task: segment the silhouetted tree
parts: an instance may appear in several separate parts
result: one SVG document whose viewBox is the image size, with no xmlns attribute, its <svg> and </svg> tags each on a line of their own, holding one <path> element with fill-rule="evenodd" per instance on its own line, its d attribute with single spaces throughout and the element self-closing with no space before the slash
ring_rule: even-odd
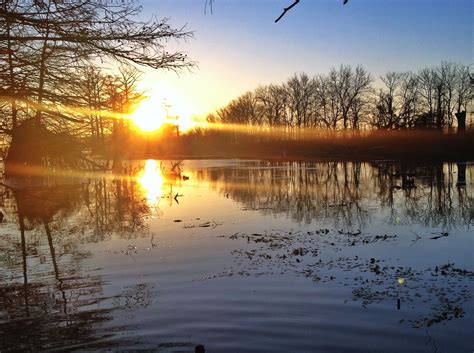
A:
<svg viewBox="0 0 474 353">
<path fill-rule="evenodd" d="M 284 88 L 280 86 L 274 84 L 257 88 L 255 94 L 265 123 L 269 128 L 285 125 L 287 117 L 286 111 L 287 101 L 287 96 Z"/>
<path fill-rule="evenodd" d="M 8 109 L 8 118 L 3 123 L 2 131 L 14 136 L 13 129 L 19 125 L 19 119 L 33 119 L 36 127 L 43 125 L 56 132 L 68 132 L 74 124 L 84 124 L 81 114 L 70 108 L 76 106 L 80 100 L 78 87 L 82 78 L 77 75 L 82 68 L 101 61 L 128 63 L 159 69 L 181 70 L 192 65 L 185 54 L 178 51 L 167 51 L 164 44 L 171 39 L 182 40 L 192 35 L 183 28 L 175 29 L 168 24 L 166 19 L 145 22 L 138 18 L 141 8 L 132 2 L 114 3 L 95 1 L 70 2 L 57 0 L 29 1 L 14 0 L 3 3 L 0 9 L 0 85 L 2 100 L 10 103 L 1 107 L 5 113 Z"/>
<path fill-rule="evenodd" d="M 315 97 L 314 93 L 315 89 L 315 81 L 306 74 L 305 73 L 301 73 L 290 78 L 284 85 L 287 98 L 286 100 L 288 109 L 288 126 L 293 126 L 299 128 L 303 128 L 313 126 L 314 116 Z"/>
<path fill-rule="evenodd" d="M 341 65 L 338 70 L 332 68 L 329 74 L 329 83 L 337 98 L 337 101 L 340 107 L 343 127 L 345 129 L 349 128 L 350 112 L 355 101 L 370 91 L 370 84 L 372 81 L 370 74 L 361 66 L 357 66 L 354 70 L 349 66 L 345 66 Z"/>
<path fill-rule="evenodd" d="M 417 113 L 418 93 L 418 80 L 416 76 L 410 73 L 405 73 L 389 72 L 380 78 L 385 87 L 380 89 L 376 100 L 374 116 L 372 123 L 375 127 L 382 129 L 396 129 L 413 127 L 413 119 Z"/>
</svg>

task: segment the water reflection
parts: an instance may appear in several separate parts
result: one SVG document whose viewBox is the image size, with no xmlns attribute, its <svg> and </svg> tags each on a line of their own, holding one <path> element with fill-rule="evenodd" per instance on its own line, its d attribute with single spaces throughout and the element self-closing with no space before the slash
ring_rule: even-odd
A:
<svg viewBox="0 0 474 353">
<path fill-rule="evenodd" d="M 376 218 L 385 215 L 389 223 L 396 225 L 419 224 L 432 227 L 440 226 L 446 229 L 457 226 L 471 224 L 474 218 L 472 187 L 473 166 L 462 163 L 454 164 L 442 163 L 423 166 L 389 162 L 367 163 L 354 162 L 344 163 L 337 162 L 315 163 L 281 162 L 260 162 L 243 162 L 236 168 L 216 168 L 201 170 L 196 174 L 200 181 L 210 181 L 213 188 L 241 203 L 244 210 L 258 210 L 264 214 L 286 214 L 295 221 L 307 223 L 318 220 L 335 227 L 364 228 Z"/>
<path fill-rule="evenodd" d="M 148 211 L 148 205 L 138 193 L 135 183 L 128 178 L 110 178 L 104 177 L 85 181 L 69 180 L 68 184 L 57 185 L 54 180 L 37 179 L 4 185 L 2 196 L 2 206 L 7 222 L 0 241 L 2 252 L 0 259 L 0 336 L 9 337 L 8 341 L 1 340 L 0 351 L 50 349 L 98 341 L 109 336 L 102 325 L 113 319 L 113 312 L 147 306 L 152 300 L 151 290 L 147 282 L 129 286 L 110 296 L 104 295 L 105 280 L 94 270 L 87 267 L 87 260 L 92 254 L 81 247 L 80 243 L 103 241 L 115 234 L 119 236 L 134 237 L 144 233 L 144 217 Z M 115 343 L 108 342 L 109 347 Z"/>
<path fill-rule="evenodd" d="M 142 188 L 144 193 L 149 203 L 153 205 L 157 204 L 161 198 L 163 191 L 162 189 L 164 181 L 161 169 L 157 161 L 153 160 L 147 160 L 144 167 L 143 171 L 137 180 Z"/>
<path fill-rule="evenodd" d="M 9 180 L 2 183 L 0 194 L 3 227 L 0 239 L 0 337 L 10 337 L 8 341 L 0 340 L 0 351 L 16 350 L 49 349 L 95 342 L 94 347 L 100 347 L 102 340 L 107 339 L 107 347 L 116 344 L 124 345 L 125 341 L 115 342 L 110 340 L 105 324 L 113 319 L 118 311 L 148 307 L 153 302 L 152 287 L 146 281 L 122 287 L 121 291 L 105 294 L 106 281 L 97 269 L 89 268 L 87 264 L 93 253 L 83 249 L 82 244 L 103 242 L 114 238 L 127 239 L 150 236 L 146 219 L 158 213 L 160 200 L 164 198 L 173 200 L 173 187 L 180 176 L 176 169 L 169 169 L 153 160 L 143 163 L 134 163 L 124 166 L 122 175 L 102 174 L 55 178 L 50 176 Z"/>
<path fill-rule="evenodd" d="M 335 281 L 337 270 L 349 273 L 357 268 L 350 280 L 357 284 L 352 291 L 353 298 L 367 305 L 389 299 L 403 306 L 417 299 L 419 294 L 437 305 L 436 310 L 425 310 L 426 321 L 412 316 L 410 324 L 425 326 L 463 316 L 464 303 L 469 299 L 469 285 L 474 277 L 473 273 L 443 260 L 430 267 L 419 269 L 401 265 L 395 259 L 379 256 L 364 258 L 358 253 L 331 258 L 321 257 L 322 252 L 341 252 L 353 247 L 399 241 L 395 234 L 384 235 L 369 235 L 363 231 L 375 223 L 383 223 L 395 227 L 409 225 L 443 229 L 431 238 L 441 237 L 453 228 L 469 228 L 474 219 L 473 196 L 473 166 L 465 163 L 420 165 L 380 162 L 375 163 L 339 162 L 311 163 L 254 161 L 213 167 L 203 164 L 188 168 L 184 163 L 193 186 L 202 185 L 240 204 L 242 213 L 256 211 L 262 215 L 284 215 L 301 225 L 317 222 L 330 225 L 333 229 L 314 228 L 277 233 L 229 234 L 232 242 L 243 239 L 246 243 L 232 253 L 240 265 L 227 269 L 234 274 L 254 275 L 283 273 L 306 277 L 318 283 Z M 91 248 L 102 248 L 100 243 L 115 239 L 122 240 L 151 237 L 149 217 L 160 216 L 169 207 L 194 206 L 195 211 L 203 208 L 203 199 L 182 190 L 186 186 L 181 163 L 149 161 L 129 164 L 121 175 L 101 174 L 66 180 L 39 178 L 24 183 L 7 181 L 0 189 L 0 204 L 4 217 L 0 242 L 0 338 L 0 350 L 82 349 L 133 345 L 113 333 L 129 331 L 127 318 L 110 324 L 125 312 L 147 308 L 156 301 L 153 284 L 141 278 L 128 278 L 112 285 L 106 272 L 89 265 L 94 254 Z M 195 232 L 197 228 L 212 229 L 204 219 L 195 218 L 201 226 L 192 228 L 177 224 L 183 231 Z M 224 233 L 227 225 L 218 228 Z"/>
<path fill-rule="evenodd" d="M 181 170 L 182 162 L 180 161 L 176 162 L 170 161 L 168 168 L 164 162 L 159 163 L 155 160 L 147 160 L 142 168 L 135 174 L 135 179 L 139 186 L 141 194 L 144 196 L 150 209 L 152 215 L 157 216 L 161 214 L 161 210 L 159 206 L 162 200 L 167 200 L 169 204 L 179 204 L 179 199 L 182 195 L 174 191 L 181 186 L 181 179 L 185 180 L 189 177 L 183 176 Z"/>
</svg>

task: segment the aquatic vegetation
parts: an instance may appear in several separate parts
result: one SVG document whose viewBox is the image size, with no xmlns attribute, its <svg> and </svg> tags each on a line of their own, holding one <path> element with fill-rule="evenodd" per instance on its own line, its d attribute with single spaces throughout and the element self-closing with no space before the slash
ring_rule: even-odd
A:
<svg viewBox="0 0 474 353">
<path fill-rule="evenodd" d="M 325 282 L 336 281 L 339 285 L 352 287 L 352 299 L 360 302 L 363 307 L 378 303 L 389 301 L 396 303 L 399 310 L 401 306 L 408 306 L 413 309 L 421 303 L 428 303 L 430 309 L 421 317 L 413 319 L 408 311 L 409 318 L 402 321 L 410 324 L 414 327 L 429 326 L 447 320 L 463 317 L 464 313 L 462 305 L 472 298 L 471 288 L 474 282 L 474 272 L 466 269 L 461 269 L 450 263 L 419 269 L 408 266 L 403 266 L 395 259 L 388 257 L 382 259 L 355 255 L 350 257 L 336 255 L 349 247 L 370 245 L 396 241 L 397 235 L 376 235 L 366 234 L 361 231 L 332 230 L 325 228 L 312 231 L 279 230 L 266 233 L 219 235 L 230 239 L 243 241 L 242 247 L 231 252 L 235 259 L 234 266 L 227 266 L 225 271 L 209 278 L 237 275 L 254 276 L 285 274 L 292 276 L 303 276 L 315 282 Z"/>
</svg>

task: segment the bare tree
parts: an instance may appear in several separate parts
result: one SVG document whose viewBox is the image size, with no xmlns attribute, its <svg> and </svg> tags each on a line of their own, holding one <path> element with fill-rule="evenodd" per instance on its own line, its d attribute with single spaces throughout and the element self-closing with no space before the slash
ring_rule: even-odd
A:
<svg viewBox="0 0 474 353">
<path fill-rule="evenodd" d="M 147 66 L 158 69 L 167 69 L 178 70 L 193 65 L 182 52 L 166 52 L 164 44 L 171 39 L 185 39 L 192 34 L 183 28 L 173 29 L 166 20 L 145 22 L 136 19 L 142 8 L 128 3 L 109 5 L 94 1 L 68 2 L 53 0 L 35 2 L 7 2 L 0 10 L 0 22 L 1 26 L 0 41 L 8 46 L 28 48 L 17 53 L 18 60 L 23 63 L 19 71 L 28 70 L 36 74 L 29 78 L 31 84 L 26 88 L 28 97 L 35 96 L 35 120 L 40 123 L 44 110 L 39 107 L 49 103 L 69 103 L 71 96 L 69 89 L 61 93 L 61 88 L 70 82 L 71 72 L 95 60 L 115 60 Z M 1 53 L 2 59 L 8 63 L 3 69 L 16 71 L 15 63 L 8 59 L 11 55 L 11 49 Z M 12 77 L 9 77 L 11 87 Z"/>
<path fill-rule="evenodd" d="M 390 72 L 380 78 L 384 86 L 379 91 L 375 106 L 374 119 L 371 124 L 380 129 L 397 129 L 414 127 L 414 119 L 418 112 L 418 77 L 408 72 L 404 73 Z"/>
<path fill-rule="evenodd" d="M 311 126 L 314 115 L 314 100 L 316 96 L 314 94 L 316 84 L 314 79 L 310 78 L 307 74 L 301 73 L 290 78 L 284 85 L 287 98 L 287 105 L 289 113 L 289 117 L 288 126 L 294 126 L 299 128 L 303 128 Z"/>
<path fill-rule="evenodd" d="M 349 66 L 340 65 L 339 69 L 331 69 L 329 75 L 329 84 L 332 92 L 334 92 L 337 98 L 337 102 L 340 107 L 343 127 L 346 130 L 349 126 L 349 113 L 355 101 L 370 91 L 370 86 L 372 79 L 370 75 L 362 66 L 358 65 L 354 70 Z"/>
<path fill-rule="evenodd" d="M 58 0 L 30 1 L 13 0 L 3 2 L 0 8 L 0 92 L 4 103 L 1 107 L 8 117 L 3 123 L 4 131 L 12 136 L 19 123 L 19 116 L 24 120 L 32 119 L 36 127 L 45 127 L 56 132 L 68 132 L 84 125 L 83 114 L 73 109 L 81 100 L 79 89 L 82 79 L 78 73 L 84 68 L 101 61 L 127 63 L 159 69 L 180 70 L 194 65 L 183 52 L 166 50 L 166 43 L 171 40 L 185 40 L 193 34 L 182 28 L 174 28 L 169 25 L 167 19 L 144 21 L 139 18 L 141 7 L 131 2 L 114 3 L 95 1 L 84 1 L 74 2 Z M 114 95 L 114 109 L 118 109 L 119 95 Z M 131 98 L 125 92 L 125 99 Z M 122 108 L 127 104 L 121 101 Z"/>
<path fill-rule="evenodd" d="M 436 101 L 435 93 L 436 87 L 436 77 L 434 71 L 430 68 L 425 68 L 420 71 L 418 75 L 420 83 L 420 93 L 423 99 L 424 106 L 427 111 L 428 121 L 426 127 L 434 127 L 434 117 Z"/>
<path fill-rule="evenodd" d="M 336 129 L 341 116 L 340 106 L 337 102 L 336 94 L 333 90 L 334 87 L 329 83 L 329 78 L 323 75 L 319 75 L 315 77 L 316 83 L 316 87 L 315 92 L 319 105 L 320 119 L 322 124 L 327 128 Z"/>
<path fill-rule="evenodd" d="M 255 92 L 256 98 L 260 108 L 262 116 L 266 125 L 268 125 L 270 128 L 278 126 L 283 125 L 286 119 L 286 101 L 287 99 L 285 90 L 281 86 L 275 85 L 269 85 L 267 86 L 259 87 Z"/>
<path fill-rule="evenodd" d="M 391 129 L 399 126 L 400 116 L 398 113 L 398 108 L 399 110 L 397 99 L 398 90 L 401 83 L 402 75 L 401 73 L 389 72 L 380 78 L 385 87 L 379 90 L 376 106 L 375 118 L 374 125 L 383 129 Z"/>
<path fill-rule="evenodd" d="M 470 101 L 472 101 L 474 97 L 473 80 L 470 74 L 468 66 L 459 65 L 457 68 L 456 76 L 454 84 L 454 95 L 455 107 L 456 111 L 455 115 L 457 119 L 458 132 L 464 132 L 466 129 L 466 121 L 467 107 Z"/>
<path fill-rule="evenodd" d="M 88 112 L 86 118 L 88 121 L 89 129 L 89 133 L 93 140 L 104 140 L 104 124 L 103 117 L 98 113 L 106 108 L 106 101 L 105 92 L 106 76 L 97 68 L 92 65 L 81 70 L 82 79 L 79 85 L 79 90 L 84 105 Z"/>
<path fill-rule="evenodd" d="M 454 116 L 455 111 L 458 118 L 457 125 L 463 127 L 465 123 L 465 116 L 462 112 L 466 110 L 468 102 L 472 99 L 472 89 L 469 82 L 469 68 L 458 64 L 447 62 L 442 62 L 440 66 L 432 68 L 426 68 L 420 71 L 418 76 L 420 84 L 421 101 L 425 111 L 424 115 L 428 117 L 427 127 L 431 127 L 440 130 L 446 128 L 450 132 L 454 125 Z"/>
</svg>

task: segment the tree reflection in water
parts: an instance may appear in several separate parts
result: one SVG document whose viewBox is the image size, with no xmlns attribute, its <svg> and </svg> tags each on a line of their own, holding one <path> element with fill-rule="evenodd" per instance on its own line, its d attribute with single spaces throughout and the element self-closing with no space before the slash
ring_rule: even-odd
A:
<svg viewBox="0 0 474 353">
<path fill-rule="evenodd" d="M 353 228 L 364 228 L 381 209 L 388 209 L 390 214 L 389 222 L 393 224 L 418 224 L 431 227 L 440 226 L 447 229 L 453 226 L 470 224 L 474 216 L 472 195 L 466 187 L 466 174 L 471 178 L 473 167 L 463 163 L 453 164 L 441 163 L 420 167 L 410 164 L 387 162 L 368 163 L 354 162 L 323 162 L 319 163 L 289 162 L 260 162 L 243 162 L 236 168 L 211 168 L 198 171 L 197 177 L 202 181 L 210 181 L 212 187 L 242 204 L 244 210 L 258 210 L 265 214 L 286 214 L 295 221 L 309 224 L 316 220 L 336 227 Z"/>
<path fill-rule="evenodd" d="M 300 163 L 296 162 L 239 162 L 234 167 L 199 168 L 190 172 L 195 182 L 200 182 L 241 204 L 243 210 L 256 210 L 264 214 L 285 215 L 300 224 L 324 224 L 332 229 L 313 228 L 294 233 L 236 234 L 229 236 L 232 240 L 243 239 L 245 244 L 232 253 L 243 266 L 232 268 L 227 273 L 249 275 L 267 273 L 288 273 L 309 278 L 316 282 L 332 281 L 337 275 L 332 270 L 349 272 L 357 268 L 352 291 L 353 298 L 366 305 L 388 299 L 395 300 L 402 298 L 402 305 L 416 299 L 416 293 L 441 304 L 426 315 L 426 320 L 410 319 L 413 325 L 429 325 L 463 315 L 462 305 L 468 297 L 468 283 L 474 275 L 449 263 L 440 263 L 428 269 L 416 269 L 405 266 L 394 266 L 390 259 L 340 255 L 330 258 L 322 254 L 329 250 L 335 252 L 358 245 L 397 241 L 396 235 L 371 235 L 364 232 L 379 216 L 390 225 L 418 225 L 422 227 L 438 228 L 447 233 L 451 228 L 472 226 L 474 215 L 472 191 L 472 166 L 464 164 L 435 164 L 424 166 L 386 162 L 369 163 L 347 162 Z M 1 188 L 0 199 L 6 221 L 0 244 L 0 352 L 11 349 L 36 350 L 78 346 L 82 349 L 128 344 L 107 330 L 107 324 L 122 310 L 145 308 L 153 302 L 153 287 L 143 281 L 122 288 L 115 294 L 106 294 L 106 281 L 100 271 L 87 267 L 87 261 L 92 255 L 81 244 L 102 242 L 114 238 L 129 239 L 149 235 L 147 218 L 160 212 L 159 200 L 177 203 L 178 194 L 175 187 L 181 180 L 180 174 L 171 170 L 165 175 L 164 167 L 148 161 L 144 168 L 129 167 L 125 176 L 99 175 L 64 181 L 51 178 L 39 178 L 24 184 L 10 184 Z M 407 280 L 403 287 L 393 287 L 393 278 Z M 125 324 L 121 324 L 113 330 L 126 331 Z M 443 287 L 435 280 L 443 277 Z"/>
<path fill-rule="evenodd" d="M 113 234 L 128 238 L 143 235 L 146 231 L 144 219 L 149 213 L 148 204 L 139 192 L 134 178 L 103 176 L 85 181 L 73 180 L 59 180 L 52 178 L 36 178 L 3 187 L 2 199 L 3 209 L 10 222 L 6 226 L 9 231 L 0 238 L 1 253 L 0 258 L 0 338 L 0 351 L 17 350 L 39 350 L 81 345 L 94 343 L 99 348 L 102 341 L 112 335 L 102 326 L 113 318 L 112 313 L 118 310 L 134 309 L 148 306 L 152 301 L 152 287 L 146 282 L 124 287 L 121 293 L 111 296 L 104 296 L 104 279 L 95 271 L 86 267 L 86 260 L 92 255 L 80 247 L 81 243 L 102 241 L 110 238 Z M 110 348 L 115 342 L 107 341 L 106 346 Z"/>
<path fill-rule="evenodd" d="M 379 255 L 381 243 L 402 242 L 398 234 L 372 234 L 366 231 L 374 218 L 381 217 L 390 226 L 413 226 L 441 231 L 422 238 L 430 242 L 449 235 L 450 230 L 456 228 L 469 229 L 474 219 L 472 188 L 472 167 L 465 164 L 437 164 L 421 166 L 389 162 L 367 163 L 347 163 L 245 162 L 237 168 L 216 168 L 199 171 L 199 178 L 212 181 L 211 185 L 221 193 L 241 203 L 244 210 L 256 210 L 265 214 L 287 215 L 295 221 L 308 224 L 302 229 L 276 230 L 271 228 L 262 233 L 235 233 L 226 237 L 240 242 L 240 247 L 231 252 L 235 258 L 234 264 L 226 266 L 226 270 L 208 278 L 235 276 L 254 276 L 284 274 L 306 277 L 316 282 L 334 282 L 352 288 L 352 299 L 365 306 L 386 301 L 396 301 L 398 306 L 409 305 L 421 312 L 421 316 L 412 313 L 400 321 L 416 327 L 430 326 L 443 321 L 461 317 L 465 314 L 463 305 L 470 300 L 474 272 L 468 269 L 459 268 L 451 262 L 436 263 L 432 267 L 418 268 L 405 265 L 397 259 Z M 373 246 L 368 259 L 359 246 Z M 352 247 L 359 249 L 351 252 Z"/>
</svg>

